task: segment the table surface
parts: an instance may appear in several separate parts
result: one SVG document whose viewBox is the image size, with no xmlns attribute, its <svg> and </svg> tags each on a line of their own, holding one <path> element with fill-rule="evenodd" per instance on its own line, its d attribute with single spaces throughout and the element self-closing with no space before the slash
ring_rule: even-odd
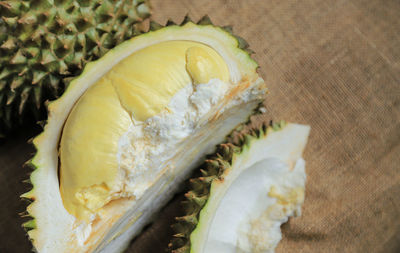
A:
<svg viewBox="0 0 400 253">
<path fill-rule="evenodd" d="M 260 73 L 268 85 L 270 93 L 265 103 L 268 110 L 264 120 L 273 119 L 310 124 L 312 129 L 308 145 L 304 155 L 307 162 L 308 183 L 302 217 L 293 219 L 283 226 L 283 239 L 276 252 L 400 252 L 400 80 L 400 0 L 381 1 L 377 0 L 310 0 L 306 1 L 268 0 L 153 0 L 154 20 L 164 24 L 170 18 L 178 22 L 188 13 L 194 21 L 208 14 L 216 25 L 232 25 L 236 34 L 246 39 L 256 53 L 254 57 L 260 64 Z M 25 126 L 7 139 L 0 142 L 0 199 L 3 204 L 0 210 L 0 252 L 9 253 L 30 252 L 31 246 L 21 226 L 23 220 L 17 215 L 26 208 L 26 203 L 20 201 L 18 196 L 30 187 L 22 182 L 31 170 L 22 164 L 31 157 L 34 150 L 26 141 L 41 130 L 36 126 Z M 164 252 L 172 232 L 169 226 L 180 213 L 179 202 L 183 199 L 179 194 L 159 214 L 153 224 L 149 225 L 140 236 L 133 240 L 127 252 L 131 253 Z"/>
</svg>

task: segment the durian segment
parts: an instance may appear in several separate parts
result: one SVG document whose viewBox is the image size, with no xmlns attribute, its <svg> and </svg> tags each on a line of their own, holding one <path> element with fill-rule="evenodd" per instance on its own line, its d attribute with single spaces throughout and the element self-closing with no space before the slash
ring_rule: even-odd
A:
<svg viewBox="0 0 400 253">
<path fill-rule="evenodd" d="M 173 252 L 187 252 L 198 253 L 219 252 L 224 253 L 239 252 L 248 253 L 273 252 L 281 238 L 280 225 L 288 220 L 289 216 L 299 215 L 304 198 L 306 173 L 304 161 L 301 157 L 307 141 L 310 130 L 309 126 L 294 124 L 286 124 L 282 122 L 271 127 L 252 131 L 247 135 L 241 136 L 242 141 L 235 145 L 231 143 L 221 144 L 218 154 L 208 160 L 202 173 L 203 177 L 191 180 L 193 188 L 186 194 L 188 207 L 188 213 L 184 216 L 177 219 L 182 222 L 176 225 L 177 238 L 169 245 Z"/>
<path fill-rule="evenodd" d="M 122 108 L 117 94 L 110 80 L 106 78 L 102 78 L 85 93 L 73 108 L 68 118 L 64 127 L 59 150 L 60 156 L 60 190 L 64 205 L 67 210 L 76 217 L 87 220 L 93 212 L 100 208 L 110 201 L 109 190 L 112 188 L 118 172 L 118 163 L 116 155 L 118 151 L 118 142 L 121 135 L 126 132 L 131 123 L 130 115 Z"/>
<path fill-rule="evenodd" d="M 186 66 L 187 70 L 192 78 L 194 84 L 203 84 L 207 83 L 212 79 L 219 79 L 225 82 L 229 81 L 229 73 L 226 65 L 222 58 L 214 51 L 206 50 L 201 47 L 196 46 L 186 49 Z"/>
<path fill-rule="evenodd" d="M 207 252 L 230 253 L 238 252 L 249 253 L 272 253 L 281 239 L 280 227 L 282 223 L 286 222 L 289 216 L 300 214 L 301 206 L 304 200 L 305 179 L 306 179 L 304 160 L 300 159 L 296 161 L 294 168 L 279 159 L 273 158 L 267 158 L 245 169 L 232 181 L 226 183 L 229 184 L 223 191 L 218 205 L 212 218 L 207 237 L 203 242 L 203 251 L 197 251 L 193 250 L 193 252 Z M 200 225 L 204 221 L 200 219 Z M 218 182 L 220 185 L 224 182 Z M 213 194 L 219 194 L 214 191 Z"/>
<path fill-rule="evenodd" d="M 31 163 L 35 168 L 30 177 L 34 189 L 22 196 L 34 200 L 27 208 L 28 214 L 34 218 L 35 228 L 28 232 L 30 238 L 36 251 L 41 253 L 66 252 L 121 252 L 128 244 L 132 237 L 136 236 L 177 190 L 179 185 L 199 163 L 206 154 L 212 152 L 216 144 L 222 142 L 227 134 L 240 123 L 245 121 L 265 96 L 266 90 L 265 84 L 256 71 L 258 64 L 249 56 L 247 46 L 239 41 L 231 32 L 214 26 L 208 22 L 202 20 L 200 26 L 187 21 L 181 26 L 174 25 L 138 36 L 120 45 L 103 56 L 100 60 L 87 64 L 82 74 L 76 79 L 71 82 L 63 96 L 48 105 L 49 117 L 43 133 L 33 139 L 37 151 Z M 169 41 L 188 41 L 197 42 L 213 48 L 223 59 L 229 69 L 229 79 L 233 86 L 222 106 L 218 108 L 213 108 L 202 121 L 201 128 L 183 142 L 175 151 L 175 155 L 170 161 L 165 161 L 168 165 L 141 198 L 134 200 L 117 200 L 111 202 L 103 208 L 101 218 L 88 225 L 78 220 L 65 209 L 59 189 L 58 172 L 58 149 L 64 125 L 73 107 L 84 94 L 91 87 L 116 65 L 131 54 L 149 46 Z"/>
<path fill-rule="evenodd" d="M 120 63 L 111 70 L 110 79 L 119 79 L 113 83 L 123 106 L 137 120 L 144 121 L 148 118 L 157 114 L 167 105 L 176 92 L 191 82 L 191 77 L 186 69 L 186 64 L 200 60 L 187 61 L 186 56 L 190 51 L 195 50 L 201 51 L 205 56 L 201 60 L 213 65 L 222 65 L 217 69 L 202 69 L 198 71 L 199 75 L 206 77 L 201 80 L 196 79 L 197 76 L 192 77 L 195 83 L 207 83 L 210 78 L 217 78 L 225 82 L 229 82 L 229 72 L 226 64 L 220 55 L 211 48 L 200 43 L 189 41 L 169 41 L 147 47 L 136 52 Z M 207 79 L 207 82 L 201 82 Z"/>
<path fill-rule="evenodd" d="M 200 43 L 185 41 L 169 41 L 150 46 L 133 53 L 115 66 L 82 96 L 71 112 L 66 122 L 61 139 L 60 150 L 60 189 L 65 208 L 78 219 L 88 222 L 93 214 L 112 200 L 119 197 L 111 192 L 121 192 L 123 188 L 114 181 L 119 176 L 118 146 L 121 136 L 127 132 L 133 118 L 135 122 L 145 120 L 160 113 L 168 104 L 173 96 L 181 89 L 193 81 L 197 83 L 215 78 L 229 82 L 229 73 L 226 65 L 222 58 L 211 48 Z M 205 64 L 222 66 L 218 68 L 201 68 L 196 70 L 196 76 L 190 76 L 186 68 L 187 64 L 205 66 Z M 198 58 L 197 54 L 202 54 Z"/>
</svg>

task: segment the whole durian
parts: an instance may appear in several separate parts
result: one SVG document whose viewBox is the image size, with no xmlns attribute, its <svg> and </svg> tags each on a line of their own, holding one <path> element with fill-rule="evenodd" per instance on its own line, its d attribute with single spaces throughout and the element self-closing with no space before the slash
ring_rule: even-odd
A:
<svg viewBox="0 0 400 253">
<path fill-rule="evenodd" d="M 265 124 L 258 128 L 253 123 L 246 126 L 241 126 L 242 130 L 233 132 L 225 143 L 219 145 L 216 154 L 210 156 L 200 168 L 199 176 L 189 180 L 191 186 L 189 191 L 185 194 L 186 199 L 183 203 L 186 215 L 177 218 L 178 223 L 172 225 L 176 232 L 169 246 L 172 253 L 206 253 L 210 252 L 227 253 L 241 252 L 246 253 L 273 253 L 281 238 L 280 226 L 291 216 L 300 215 L 305 193 L 305 163 L 302 156 L 310 130 L 309 126 L 282 122 Z"/>
<path fill-rule="evenodd" d="M 45 100 L 56 98 L 63 92 L 71 77 L 79 75 L 87 62 L 97 59 L 114 46 L 135 35 L 140 33 L 140 22 L 149 15 L 149 8 L 146 0 L 8 0 L 0 2 L 0 135 L 17 123 L 23 121 L 24 114 L 41 118 L 45 111 L 42 105 Z"/>
<path fill-rule="evenodd" d="M 34 201 L 27 207 L 27 214 L 33 218 L 23 225 L 29 230 L 28 234 L 37 252 L 61 253 L 66 252 L 121 252 L 151 219 L 156 212 L 172 197 L 181 184 L 207 153 L 212 153 L 216 144 L 221 143 L 229 132 L 248 118 L 265 98 L 266 85 L 257 72 L 258 65 L 250 56 L 248 46 L 243 40 L 233 35 L 230 28 L 215 27 L 206 16 L 196 24 L 187 19 L 180 25 L 169 22 L 166 28 L 152 22 L 150 32 L 136 36 L 111 50 L 95 62 L 87 64 L 82 74 L 70 84 L 62 96 L 48 105 L 49 117 L 43 132 L 32 141 L 38 151 L 30 163 L 34 169 L 30 177 L 33 188 L 21 197 Z"/>
</svg>

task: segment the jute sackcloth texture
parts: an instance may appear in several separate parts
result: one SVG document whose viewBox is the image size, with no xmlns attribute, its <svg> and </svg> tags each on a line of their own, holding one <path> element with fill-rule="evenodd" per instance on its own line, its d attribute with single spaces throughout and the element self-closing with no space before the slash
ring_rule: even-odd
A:
<svg viewBox="0 0 400 253">
<path fill-rule="evenodd" d="M 195 21 L 207 13 L 216 25 L 232 25 L 235 33 L 245 38 L 256 53 L 254 57 L 260 65 L 260 73 L 267 82 L 270 93 L 265 103 L 268 113 L 266 119 L 283 120 L 308 124 L 312 127 L 309 141 L 305 154 L 308 177 L 305 202 L 302 217 L 289 220 L 289 224 L 283 226 L 283 239 L 276 252 L 400 252 L 400 5 L 400 1 L 356 0 L 345 0 L 333 1 L 319 0 L 297 1 L 277 0 L 215 1 L 153 0 L 154 20 L 164 23 L 169 18 L 179 22 L 187 12 Z M 147 238 L 150 243 L 146 244 L 139 240 L 135 241 L 128 252 L 141 252 L 159 237 L 156 230 L 150 228 L 139 239 Z"/>
<path fill-rule="evenodd" d="M 307 162 L 308 183 L 302 217 L 291 219 L 283 228 L 283 239 L 276 252 L 400 252 L 400 2 L 395 0 L 390 1 L 368 0 L 343 0 L 331 1 L 317 0 L 299 1 L 277 0 L 152 0 L 154 19 L 163 24 L 169 17 L 179 23 L 187 13 L 196 21 L 207 13 L 216 25 L 232 25 L 236 34 L 245 38 L 256 53 L 254 57 L 260 65 L 260 73 L 267 82 L 270 92 L 265 104 L 268 112 L 264 120 L 283 120 L 311 125 L 312 129 L 308 145 L 304 156 Z M 30 169 L 21 166 L 32 154 L 33 148 L 26 143 L 27 139 L 38 133 L 38 128 L 26 127 L 0 144 L 0 252 L 29 252 L 31 247 L 20 226 L 22 221 L 17 214 L 26 207 L 17 197 L 29 188 L 20 182 L 26 178 Z M 173 217 L 181 215 L 179 205 L 182 197 L 178 196 L 161 212 L 153 224 L 146 228 L 142 234 L 132 242 L 127 253 L 153 253 L 164 252 L 172 232 L 168 225 L 174 222 Z"/>
</svg>

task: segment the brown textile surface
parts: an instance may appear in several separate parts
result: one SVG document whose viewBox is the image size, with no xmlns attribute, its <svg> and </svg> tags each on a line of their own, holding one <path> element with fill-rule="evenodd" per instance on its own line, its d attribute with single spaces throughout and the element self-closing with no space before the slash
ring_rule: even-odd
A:
<svg viewBox="0 0 400 253">
<path fill-rule="evenodd" d="M 293 219 L 283 226 L 283 239 L 276 252 L 400 252 L 400 47 L 400 1 L 396 0 L 339 0 L 335 1 L 317 0 L 302 1 L 264 0 L 153 0 L 154 20 L 163 23 L 169 18 L 179 22 L 188 12 L 195 21 L 207 13 L 217 25 L 233 25 L 235 33 L 245 38 L 256 53 L 255 58 L 260 63 L 260 72 L 269 86 L 270 94 L 265 104 L 268 110 L 267 120 L 271 119 L 311 124 L 312 131 L 305 154 L 308 176 L 306 199 L 301 217 Z M 29 158 L 34 149 L 24 142 L 39 131 L 28 127 L 11 138 L 0 143 L 0 199 L 2 203 L 0 210 L 0 252 L 29 252 L 31 247 L 20 225 L 22 221 L 16 213 L 23 211 L 25 205 L 19 201 L 18 195 L 28 189 L 22 182 L 30 169 L 22 167 L 23 162 Z M 127 252 L 131 253 L 164 252 L 171 234 L 169 226 L 173 221 L 173 217 L 180 215 L 179 204 L 183 197 L 176 197 L 161 213 L 153 224 L 146 228 L 142 234 L 133 241 Z"/>
</svg>

